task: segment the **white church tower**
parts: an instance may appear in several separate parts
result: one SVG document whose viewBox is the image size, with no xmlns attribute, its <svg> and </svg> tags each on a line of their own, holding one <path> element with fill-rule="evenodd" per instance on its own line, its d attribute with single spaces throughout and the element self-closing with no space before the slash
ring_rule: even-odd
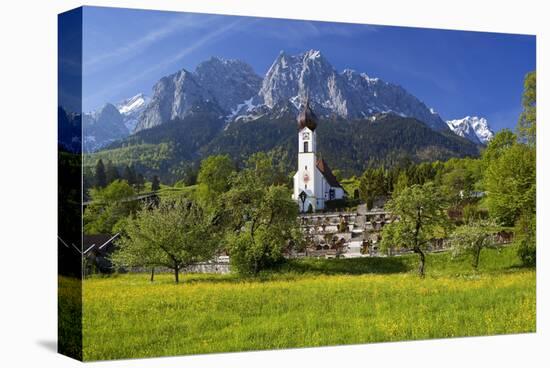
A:
<svg viewBox="0 0 550 368">
<path fill-rule="evenodd" d="M 324 209 L 325 205 L 325 201 L 344 198 L 345 192 L 337 180 L 332 173 L 325 161 L 316 157 L 317 151 L 317 142 L 316 135 L 317 119 L 310 106 L 307 99 L 304 105 L 298 116 L 298 169 L 294 177 L 294 182 L 293 199 L 297 201 L 300 207 L 301 212 L 315 211 Z"/>
</svg>

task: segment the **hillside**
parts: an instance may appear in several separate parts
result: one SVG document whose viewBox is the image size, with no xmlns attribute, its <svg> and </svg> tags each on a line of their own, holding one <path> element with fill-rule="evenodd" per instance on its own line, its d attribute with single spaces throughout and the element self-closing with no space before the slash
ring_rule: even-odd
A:
<svg viewBox="0 0 550 368">
<path fill-rule="evenodd" d="M 295 117 L 290 111 L 274 116 L 266 115 L 252 121 L 236 121 L 223 130 L 223 122 L 206 110 L 180 120 L 176 120 L 137 133 L 105 150 L 85 156 L 84 166 L 93 166 L 98 159 L 111 160 L 118 166 L 133 164 L 147 176 L 159 175 L 163 181 L 169 183 L 178 180 L 185 170 L 205 157 L 215 154 L 228 154 L 239 164 L 256 152 L 268 152 L 291 174 L 295 170 L 297 153 Z M 477 156 L 479 152 L 479 146 L 450 132 L 432 130 L 422 122 L 412 118 L 405 118 L 391 114 L 382 114 L 372 118 L 347 121 L 340 118 L 322 119 L 318 128 L 319 152 L 330 164 L 332 168 L 342 170 L 345 175 L 358 175 L 368 166 L 391 165 L 397 164 L 404 159 L 409 159 L 415 162 L 425 161 L 446 160 L 452 157 Z"/>
</svg>

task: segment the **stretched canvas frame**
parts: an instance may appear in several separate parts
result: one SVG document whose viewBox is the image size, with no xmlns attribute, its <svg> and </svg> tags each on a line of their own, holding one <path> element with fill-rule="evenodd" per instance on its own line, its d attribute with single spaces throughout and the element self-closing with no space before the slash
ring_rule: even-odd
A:
<svg viewBox="0 0 550 368">
<path fill-rule="evenodd" d="M 161 162 L 161 165 L 172 165 L 165 171 L 170 179 L 161 176 L 157 168 L 150 170 L 133 156 L 126 167 L 142 177 L 152 189 L 148 194 L 138 190 L 132 201 L 138 201 L 148 208 L 157 208 L 170 190 L 182 190 L 188 171 L 200 176 L 201 163 L 216 152 L 227 153 L 239 170 L 245 170 L 247 161 L 254 152 L 259 151 L 272 134 L 291 134 L 292 143 L 288 143 L 289 151 L 264 149 L 280 161 L 286 178 L 273 180 L 279 186 L 286 186 L 293 191 L 288 199 L 295 203 L 301 230 L 310 231 L 304 237 L 322 230 L 316 249 L 294 249 L 281 258 L 292 260 L 304 256 L 304 261 L 274 262 L 266 270 L 246 269 L 229 261 L 229 250 L 218 251 L 214 256 L 177 268 L 176 281 L 185 280 L 177 286 L 171 282 L 173 268 L 165 267 L 160 261 L 153 265 L 146 262 L 124 268 L 111 263 L 111 249 L 119 249 L 130 236 L 123 223 L 108 234 L 85 228 L 85 213 L 95 200 L 89 197 L 93 186 L 87 181 L 91 160 L 100 157 L 96 152 L 127 147 L 142 139 L 143 135 L 106 137 L 102 145 L 96 145 L 99 136 L 90 134 L 99 120 L 84 107 L 84 100 L 92 95 L 93 89 L 85 85 L 87 63 L 93 56 L 87 53 L 86 14 L 96 7 L 82 7 L 60 14 L 58 18 L 58 255 L 58 349 L 60 353 L 79 360 L 99 360 L 249 350 L 318 346 L 387 341 L 510 333 L 535 332 L 536 322 L 535 267 L 518 263 L 511 247 L 503 246 L 496 252 L 494 264 L 481 264 L 481 272 L 461 269 L 445 257 L 446 270 L 439 271 L 438 258 L 430 253 L 438 273 L 430 274 L 429 261 L 426 278 L 415 278 L 416 264 L 411 266 L 412 255 L 391 248 L 389 256 L 376 257 L 381 240 L 379 235 L 354 243 L 358 223 L 368 222 L 370 231 L 382 231 L 382 227 L 394 221 L 397 215 L 385 210 L 377 212 L 371 208 L 385 208 L 380 195 L 374 194 L 366 200 L 367 186 L 345 187 L 342 172 L 350 169 L 339 162 L 335 153 L 340 153 L 347 160 L 348 145 L 336 139 L 340 133 L 343 137 L 362 136 L 356 129 L 328 131 L 324 122 L 339 111 L 344 111 L 334 121 L 349 120 L 349 124 L 357 124 L 360 119 L 370 120 L 369 135 L 380 131 L 381 122 L 398 129 L 406 125 L 415 129 L 415 134 L 430 142 L 429 147 L 415 147 L 415 158 L 427 157 L 426 161 L 435 161 L 429 155 L 439 153 L 438 160 L 446 162 L 453 157 L 471 156 L 476 160 L 486 148 L 489 141 L 486 130 L 469 138 L 464 130 L 459 138 L 446 131 L 448 125 L 437 126 L 442 120 L 437 113 L 423 104 L 420 112 L 411 108 L 404 113 L 393 108 L 371 112 L 352 113 L 354 102 L 350 99 L 337 106 L 315 99 L 314 90 L 300 91 L 290 103 L 298 109 L 290 114 L 294 118 L 286 125 L 280 121 L 266 122 L 270 130 L 247 130 L 254 144 L 225 151 L 223 144 L 239 142 L 225 137 L 215 150 L 208 147 L 221 131 L 230 130 L 229 125 L 213 132 L 199 125 L 187 125 L 184 133 L 194 137 L 213 135 L 210 142 L 198 144 L 188 162 Z M 205 109 L 211 114 L 228 113 L 223 119 L 253 124 L 254 120 L 269 115 L 250 97 L 228 107 L 222 105 L 219 98 L 204 98 L 196 114 Z M 150 323 L 143 305 L 132 296 L 133 291 L 157 297 L 148 301 L 156 318 L 163 319 L 163 310 L 172 304 L 174 310 L 165 312 L 177 337 L 168 332 L 170 326 L 163 332 L 153 328 L 133 329 L 141 320 L 131 313 L 137 313 Z M 515 246 L 521 242 L 534 242 L 529 231 L 521 232 L 518 228 L 535 226 L 526 215 L 519 216 L 508 228 L 492 234 L 494 241 Z M 116 325 L 125 325 L 119 338 L 144 334 L 133 346 L 130 338 L 119 351 L 101 330 L 108 327 L 116 329 Z M 107 295 L 110 281 L 118 283 L 117 290 L 137 304 L 118 304 L 115 298 L 105 304 L 103 312 L 98 308 L 100 294 Z M 442 330 L 434 329 L 433 325 L 415 325 L 409 317 L 418 313 L 417 307 L 431 313 Z M 490 320 L 497 315 L 481 311 L 479 318 L 475 316 L 479 308 L 489 308 L 502 302 L 508 297 L 512 299 L 500 321 Z M 526 162 L 532 162 L 528 132 L 524 135 L 520 124 L 518 150 Z M 211 307 L 220 308 L 231 300 L 236 308 L 250 303 L 250 307 L 240 310 L 225 310 L 226 317 L 209 317 L 205 310 Z M 390 296 L 393 286 L 397 294 L 402 293 L 402 304 L 409 303 L 411 310 L 399 309 L 400 315 L 389 317 L 392 309 L 386 304 L 397 301 Z M 472 317 L 485 320 L 476 324 L 464 323 L 446 327 L 447 317 L 458 313 L 463 318 Z M 160 134 L 151 113 L 150 117 L 139 119 L 136 132 L 148 130 Z M 346 313 L 343 302 L 347 298 L 353 300 L 356 308 L 350 312 L 355 326 L 341 316 Z M 331 313 L 340 312 L 329 319 L 320 306 L 317 315 L 307 308 L 322 300 Z M 476 204 L 487 190 L 460 191 L 460 198 L 469 195 Z M 185 303 L 198 303 L 184 312 L 197 312 L 196 319 L 189 315 L 180 316 L 174 311 L 185 310 Z M 135 276 L 142 280 L 160 280 L 132 288 L 130 278 Z M 485 302 L 478 289 L 494 287 L 489 294 L 493 302 Z M 526 103 L 520 120 L 525 121 L 536 105 Z M 386 324 L 374 327 L 369 321 L 383 322 L 375 318 L 388 313 Z M 318 50 L 303 51 L 300 57 L 319 58 Z M 501 278 L 506 285 L 496 285 L 496 275 L 505 270 L 512 270 Z M 447 301 L 436 296 L 461 288 L 465 289 L 450 296 Z M 338 36 L 344 24 L 327 23 Z M 464 120 L 447 121 L 450 127 L 463 127 Z M 120 318 L 119 323 L 107 326 L 100 324 L 111 318 Z M 188 119 L 190 115 L 170 116 L 170 122 Z M 364 83 L 378 84 L 378 78 L 361 77 Z M 430 250 L 438 251 L 444 240 L 441 236 Z M 394 134 L 394 144 L 408 135 L 399 132 Z M 249 18 L 255 22 L 278 22 L 267 18 Z M 346 258 L 345 253 L 358 255 L 348 261 L 333 258 Z M 213 189 L 198 186 L 200 191 L 209 189 L 208 196 L 215 197 Z M 104 273 L 107 266 L 109 275 L 101 278 L 90 273 Z M 265 312 L 270 318 L 262 319 L 262 306 L 272 310 Z M 105 9 L 104 13 L 124 12 L 124 9 Z M 511 312 L 522 306 L 522 318 Z M 340 331 L 337 338 L 328 337 L 329 331 Z M 466 306 L 471 314 L 457 309 L 459 305 Z M 357 306 L 357 300 L 362 300 L 371 306 Z M 245 17 L 224 16 L 237 22 Z M 276 60 L 292 57 L 281 52 Z M 277 88 L 262 81 L 261 88 Z M 232 27 L 222 28 L 217 34 L 231 31 Z M 284 166 L 284 162 L 291 162 L 293 172 Z M 149 104 L 160 96 L 160 92 L 145 103 Z M 399 97 L 408 92 L 397 87 Z M 222 240 L 230 242 L 230 236 L 225 232 Z M 148 341 L 147 334 L 154 330 L 156 334 Z M 209 231 L 201 233 L 206 244 Z M 526 53 L 525 57 L 534 60 L 534 53 Z M 454 251 L 470 254 L 459 246 Z M 375 287 L 381 282 L 388 282 L 387 287 Z M 406 298 L 408 286 L 414 297 Z M 525 38 L 534 43 L 534 36 L 520 36 Z M 418 255 L 417 250 L 409 247 L 407 251 Z M 387 273 L 395 278 L 382 281 Z M 102 63 L 101 57 L 93 60 L 96 65 Z M 358 175 L 371 168 L 366 164 Z M 535 207 L 528 209 L 529 216 L 535 213 Z M 468 127 L 484 124 L 477 120 Z M 336 102 L 345 97 L 332 95 Z M 182 287 L 187 295 L 179 298 Z M 116 52 L 112 52 L 107 58 L 116 58 Z M 260 308 L 255 315 L 249 308 Z M 146 10 L 127 11 L 145 14 Z M 227 177 L 236 177 L 235 172 L 229 172 Z M 195 141 L 185 142 L 181 145 L 193 145 Z M 493 35 L 504 40 L 507 35 Z M 416 101 L 406 97 L 406 104 Z M 112 134 L 113 128 L 108 128 L 106 135 Z M 235 232 L 249 225 L 245 222 Z M 460 216 L 469 210 L 462 207 Z M 329 87 L 338 89 L 336 81 Z M 364 295 L 356 291 L 365 287 Z M 516 232 L 523 235 L 510 239 Z M 447 207 L 445 214 L 454 215 Z M 208 151 L 200 160 L 195 158 L 202 154 Z M 529 180 L 535 177 L 534 167 Z M 196 222 L 197 230 L 204 224 Z M 120 141 L 125 141 L 120 147 L 115 145 Z M 477 216 L 487 216 L 482 210 Z M 324 231 L 334 226 L 332 233 Z M 450 308 L 439 314 L 440 308 Z M 151 350 L 143 347 L 152 344 Z M 134 187 L 140 185 L 137 178 Z M 485 226 L 497 226 L 488 222 Z M 398 231 L 407 231 L 402 226 Z M 199 210 L 195 215 L 203 216 Z M 180 78 L 186 75 L 180 71 Z M 388 155 L 388 162 L 394 159 Z M 274 109 L 275 103 L 268 108 Z"/>
</svg>

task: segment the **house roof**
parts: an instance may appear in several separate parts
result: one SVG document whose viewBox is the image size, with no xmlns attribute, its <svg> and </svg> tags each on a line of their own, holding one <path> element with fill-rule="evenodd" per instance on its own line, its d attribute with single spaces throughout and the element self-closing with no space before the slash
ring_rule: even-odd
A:
<svg viewBox="0 0 550 368">
<path fill-rule="evenodd" d="M 113 240 L 115 240 L 119 235 L 118 233 L 114 235 L 107 234 L 85 235 L 83 237 L 83 250 L 85 254 L 92 250 L 105 251 L 108 244 L 111 244 Z"/>
<path fill-rule="evenodd" d="M 325 178 L 328 184 L 332 187 L 338 187 L 342 188 L 341 184 L 338 181 L 336 177 L 335 177 L 327 163 L 321 158 L 319 158 L 318 160 L 317 158 L 316 166 Z"/>
</svg>

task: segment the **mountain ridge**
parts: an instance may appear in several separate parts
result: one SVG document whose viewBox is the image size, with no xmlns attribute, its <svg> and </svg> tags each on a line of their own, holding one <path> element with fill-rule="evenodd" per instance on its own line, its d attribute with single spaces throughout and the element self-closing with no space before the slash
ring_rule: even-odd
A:
<svg viewBox="0 0 550 368">
<path fill-rule="evenodd" d="M 286 139 L 293 139 L 289 131 L 295 130 L 294 121 L 303 101 L 307 98 L 318 116 L 325 121 L 343 125 L 343 131 L 353 136 L 354 132 L 347 129 L 351 125 L 389 122 L 406 130 L 406 121 L 414 126 L 407 133 L 417 141 L 405 147 L 397 141 L 395 151 L 418 158 L 419 145 L 429 146 L 435 139 L 437 148 L 433 158 L 425 159 L 440 159 L 454 155 L 475 154 L 475 149 L 469 144 L 482 144 L 467 134 L 464 139 L 440 139 L 416 124 L 424 124 L 429 130 L 460 137 L 461 130 L 457 132 L 432 109 L 402 87 L 350 69 L 338 72 L 319 50 L 309 50 L 293 56 L 281 51 L 263 78 L 257 75 L 249 64 L 239 60 L 213 57 L 199 64 L 193 72 L 183 69 L 163 77 L 155 83 L 150 97 L 138 94 L 117 104 L 118 111 L 128 132 L 105 138 L 102 143 L 85 139 L 86 152 L 147 143 L 171 142 L 176 150 L 175 157 L 189 163 L 205 155 L 224 151 L 223 147 L 216 146 L 215 142 L 227 141 L 229 135 L 236 134 L 242 139 L 234 142 L 244 153 L 261 146 L 268 150 L 285 148 L 292 150 L 292 145 L 274 144 L 261 132 L 261 128 L 272 129 L 268 121 L 277 121 L 279 125 L 275 133 L 284 130 Z M 384 156 L 368 151 L 373 157 L 365 157 L 350 151 L 344 159 L 350 161 L 343 165 L 353 171 L 360 167 L 350 162 L 361 160 L 385 160 Z M 367 137 L 375 146 L 389 149 L 388 143 L 383 141 L 390 138 L 382 136 Z M 266 141 L 255 143 L 251 141 L 250 131 L 254 131 Z M 113 111 L 114 132 L 119 132 L 120 119 Z M 371 129 L 372 133 L 383 134 L 388 131 L 382 129 Z M 444 144 L 454 146 L 445 153 Z M 231 153 L 238 155 L 238 149 L 233 149 Z M 423 131 L 426 138 L 416 132 Z M 246 125 L 255 123 L 262 124 L 258 126 Z M 201 136 L 200 127 L 205 131 Z"/>
<path fill-rule="evenodd" d="M 281 51 L 263 78 L 256 74 L 251 66 L 240 60 L 213 57 L 199 64 L 193 73 L 184 69 L 160 79 L 154 86 L 151 101 L 140 117 L 134 132 L 150 128 L 175 118 L 183 118 L 194 105 L 215 100 L 221 114 L 225 116 L 228 124 L 239 119 L 252 120 L 268 112 L 281 103 L 291 102 L 297 111 L 307 95 L 312 106 L 320 116 L 336 116 L 346 119 L 355 119 L 368 117 L 378 113 L 393 113 L 405 117 L 412 117 L 424 122 L 433 129 L 444 131 L 450 129 L 436 112 L 402 87 L 349 69 L 338 72 L 323 55 L 319 50 L 310 50 L 296 55 L 291 55 Z"/>
</svg>

